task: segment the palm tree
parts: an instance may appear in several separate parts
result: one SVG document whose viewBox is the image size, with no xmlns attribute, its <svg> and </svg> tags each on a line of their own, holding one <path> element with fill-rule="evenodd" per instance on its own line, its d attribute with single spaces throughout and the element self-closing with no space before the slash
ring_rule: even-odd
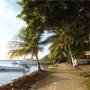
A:
<svg viewBox="0 0 90 90">
<path fill-rule="evenodd" d="M 55 61 L 55 60 L 59 60 L 61 55 L 64 53 L 66 53 L 68 62 L 71 63 L 72 55 L 71 44 L 72 46 L 73 40 L 73 39 L 71 31 L 69 27 L 70 26 L 62 26 L 64 27 L 56 28 L 52 31 L 55 31 L 53 32 L 54 34 L 53 35 L 48 37 L 45 41 L 42 41 L 42 45 L 43 44 L 51 43 L 51 45 L 49 49 L 50 49 L 50 51 L 49 55 L 51 58 L 51 59 Z"/>
<path fill-rule="evenodd" d="M 73 63 L 72 62 L 74 56 L 75 58 L 80 56 L 83 55 L 83 51 L 80 51 L 80 48 L 85 46 L 85 44 L 84 44 L 87 39 L 87 33 L 85 29 L 82 28 L 84 27 L 77 27 L 74 25 L 63 25 L 62 27 L 54 28 L 55 29 L 50 32 L 54 31 L 53 32 L 53 35 L 48 37 L 47 39 L 42 42 L 42 44 L 46 44 L 49 43 L 51 44 L 50 48 L 50 52 L 49 55 L 51 58 L 51 59 L 55 61 L 55 60 L 59 60 L 60 59 L 62 54 L 65 54 L 67 58 L 67 60 L 69 63 Z"/>
<path fill-rule="evenodd" d="M 39 70 L 41 70 L 41 68 L 38 57 L 38 52 L 42 50 L 43 49 L 39 43 L 39 42 L 41 38 L 42 32 L 34 32 L 36 31 L 29 28 L 24 28 L 22 29 L 21 30 L 17 36 L 17 40 L 15 41 L 11 41 L 9 44 L 9 49 L 10 47 L 9 53 L 8 53 L 11 58 L 20 56 L 24 56 L 24 57 L 30 54 L 33 56 L 31 57 L 35 56 L 37 61 L 38 69 Z"/>
</svg>

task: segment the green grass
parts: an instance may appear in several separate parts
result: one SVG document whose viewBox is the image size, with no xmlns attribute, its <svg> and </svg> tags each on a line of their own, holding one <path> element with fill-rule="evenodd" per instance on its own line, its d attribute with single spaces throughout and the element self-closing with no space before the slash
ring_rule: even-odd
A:
<svg viewBox="0 0 90 90">
<path fill-rule="evenodd" d="M 88 90 L 90 90 L 90 72 L 84 72 L 79 75 L 83 77 L 86 79 L 85 82 L 87 89 Z"/>
<path fill-rule="evenodd" d="M 87 88 L 87 90 L 90 90 L 90 72 L 88 71 L 82 71 L 78 69 L 76 69 L 75 72 L 78 76 L 79 75 L 85 79 L 85 84 Z"/>
<path fill-rule="evenodd" d="M 90 72 L 84 72 L 79 75 L 85 78 L 86 78 L 85 82 L 87 89 L 88 90 L 90 90 Z"/>
<path fill-rule="evenodd" d="M 57 65 L 55 64 L 51 65 L 49 65 L 47 69 L 53 69 L 57 67 Z"/>
<path fill-rule="evenodd" d="M 85 81 L 87 88 L 87 90 L 90 90 L 90 79 L 89 79 Z"/>
<path fill-rule="evenodd" d="M 57 64 L 53 64 L 47 65 L 49 64 L 44 64 L 42 65 L 44 69 L 49 70 L 53 69 L 57 67 Z"/>
</svg>

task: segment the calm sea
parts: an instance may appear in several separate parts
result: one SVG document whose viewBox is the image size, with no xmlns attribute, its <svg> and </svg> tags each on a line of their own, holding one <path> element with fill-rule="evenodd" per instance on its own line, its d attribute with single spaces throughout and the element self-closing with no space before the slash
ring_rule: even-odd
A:
<svg viewBox="0 0 90 90">
<path fill-rule="evenodd" d="M 21 77 L 26 74 L 28 74 L 36 70 L 37 70 L 37 66 L 35 65 L 31 65 L 29 69 L 29 72 L 26 72 L 26 73 L 22 71 L 18 72 L 20 71 L 16 72 L 18 71 L 0 71 L 0 85 L 2 85 L 10 82 L 19 77 Z M 13 64 L 12 61 L 0 61 L 0 66 L 10 66 L 8 67 L 12 66 L 11 67 L 13 66 L 18 67 L 19 65 L 18 64 L 16 65 Z"/>
</svg>

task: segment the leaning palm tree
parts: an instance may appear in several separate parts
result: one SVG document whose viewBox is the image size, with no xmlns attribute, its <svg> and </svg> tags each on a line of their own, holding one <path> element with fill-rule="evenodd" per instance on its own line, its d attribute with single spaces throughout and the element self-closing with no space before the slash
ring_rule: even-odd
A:
<svg viewBox="0 0 90 90">
<path fill-rule="evenodd" d="M 63 53 L 63 51 L 66 57 L 67 57 L 67 61 L 70 63 L 72 63 L 73 59 L 73 57 L 77 58 L 75 57 L 78 56 L 78 57 L 84 54 L 82 52 L 82 50 L 80 54 L 80 49 L 81 51 L 80 47 L 83 47 L 84 43 L 87 38 L 87 35 L 85 29 L 81 28 L 73 28 L 72 26 L 68 25 L 63 25 L 62 27 L 54 28 L 55 29 L 50 32 L 54 31 L 52 32 L 54 33 L 53 35 L 48 37 L 47 39 L 42 42 L 44 44 L 51 43 L 49 56 L 50 56 L 51 59 L 55 61 L 56 60 L 58 59 L 58 61 Z M 76 53 L 77 55 L 75 55 Z"/>
<path fill-rule="evenodd" d="M 21 29 L 21 30 L 17 36 L 17 40 L 15 41 L 11 41 L 9 44 L 9 49 L 10 47 L 9 53 L 8 53 L 11 58 L 15 57 L 24 56 L 24 57 L 30 54 L 33 56 L 31 57 L 35 56 L 37 61 L 38 69 L 39 70 L 41 70 L 41 68 L 38 57 L 38 52 L 42 50 L 43 49 L 39 44 L 39 42 L 41 38 L 42 33 L 40 32 L 38 32 L 29 28 L 25 28 Z"/>
<path fill-rule="evenodd" d="M 69 28 L 69 26 L 62 26 L 64 27 L 56 28 L 55 28 L 53 33 L 55 33 L 53 35 L 49 36 L 46 40 L 42 41 L 42 45 L 43 44 L 51 43 L 51 45 L 49 49 L 50 49 L 50 51 L 49 55 L 51 59 L 55 61 L 55 60 L 59 60 L 61 55 L 64 53 L 66 53 L 67 57 L 67 60 L 70 64 L 72 62 L 71 58 L 72 60 L 72 53 L 71 46 L 73 42 L 73 39 L 71 31 Z"/>
</svg>

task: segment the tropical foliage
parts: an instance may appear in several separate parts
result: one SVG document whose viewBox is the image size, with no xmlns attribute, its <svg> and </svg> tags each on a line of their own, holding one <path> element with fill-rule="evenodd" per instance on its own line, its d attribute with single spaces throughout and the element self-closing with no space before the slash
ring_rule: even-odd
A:
<svg viewBox="0 0 90 90">
<path fill-rule="evenodd" d="M 40 64 L 38 58 L 38 52 L 42 50 L 44 48 L 40 46 L 39 42 L 41 38 L 41 34 L 40 36 L 41 32 L 40 33 L 38 32 L 35 33 L 35 31 L 31 29 L 27 28 L 25 28 L 21 29 L 21 30 L 17 36 L 17 39 L 19 40 L 15 41 L 11 41 L 9 45 L 10 46 L 10 50 L 9 53 L 10 57 L 15 57 L 22 56 L 26 57 L 26 56 L 31 54 L 33 59 L 33 56 L 35 56 L 37 60 L 38 67 L 39 71 L 41 69 Z"/>
<path fill-rule="evenodd" d="M 22 0 L 18 2 L 22 9 L 21 12 L 18 16 L 20 18 L 26 22 L 28 27 L 27 30 L 23 30 L 25 31 L 24 33 L 22 29 L 20 32 L 19 37 L 20 40 L 20 37 L 22 42 L 17 42 L 19 43 L 14 42 L 12 43 L 16 46 L 14 47 L 19 46 L 19 48 L 14 50 L 13 52 L 11 49 L 11 57 L 13 53 L 13 56 L 26 55 L 32 52 L 32 56 L 33 54 L 37 56 L 41 44 L 46 45 L 44 44 L 50 43 L 51 45 L 49 49 L 50 51 L 49 55 L 52 60 L 56 60 L 61 58 L 62 55 L 66 56 L 67 59 L 69 63 L 71 63 L 72 57 L 78 57 L 82 56 L 84 50 L 89 49 L 88 48 L 87 46 L 86 49 L 84 49 L 86 44 L 89 46 L 90 30 L 90 21 L 89 23 L 90 17 L 90 12 L 89 7 L 90 9 L 90 3 L 88 2 L 81 1 L 77 2 L 60 1 L 46 0 L 42 1 L 36 0 Z M 41 42 L 40 40 L 44 32 L 45 31 L 52 33 L 54 34 L 50 36 L 45 40 Z M 18 50 L 19 49 L 19 51 L 22 53 L 18 53 Z M 26 47 L 28 48 L 25 48 Z"/>
</svg>

